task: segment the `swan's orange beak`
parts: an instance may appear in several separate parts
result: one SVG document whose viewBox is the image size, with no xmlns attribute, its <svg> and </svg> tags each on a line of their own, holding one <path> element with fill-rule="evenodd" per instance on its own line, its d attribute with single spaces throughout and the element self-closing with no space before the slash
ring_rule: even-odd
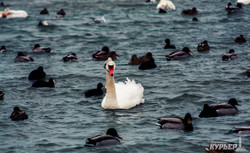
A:
<svg viewBox="0 0 250 153">
<path fill-rule="evenodd" d="M 109 66 L 109 73 L 112 77 L 114 74 L 114 67 L 113 66 Z"/>
</svg>

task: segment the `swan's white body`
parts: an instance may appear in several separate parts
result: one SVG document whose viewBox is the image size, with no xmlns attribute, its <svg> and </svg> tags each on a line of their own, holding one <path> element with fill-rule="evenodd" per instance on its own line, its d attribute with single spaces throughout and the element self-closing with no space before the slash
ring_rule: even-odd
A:
<svg viewBox="0 0 250 153">
<path fill-rule="evenodd" d="M 144 89 L 141 84 L 136 84 L 136 83 L 133 79 L 132 81 L 127 78 L 127 81 L 123 82 L 115 83 L 114 79 L 114 75 L 112 74 L 115 68 L 115 63 L 111 60 L 109 59 L 105 66 L 106 70 L 106 85 L 107 91 L 106 95 L 103 100 L 101 106 L 105 109 L 129 109 L 144 102 L 143 95 Z M 113 70 L 110 69 L 109 66 L 113 66 Z"/>
<path fill-rule="evenodd" d="M 176 8 L 174 4 L 173 5 L 172 1 L 168 0 L 160 0 L 160 1 L 157 6 L 157 9 L 170 10 L 175 10 Z"/>
<path fill-rule="evenodd" d="M 249 4 L 250 4 L 250 0 L 237 0 L 237 3 L 241 3 L 246 5 Z"/>
<path fill-rule="evenodd" d="M 27 12 L 26 12 L 22 10 L 9 10 L 9 14 L 10 12 L 9 16 L 8 14 L 6 18 L 26 18 L 28 16 Z M 0 17 L 1 18 L 2 18 L 1 14 Z"/>
</svg>

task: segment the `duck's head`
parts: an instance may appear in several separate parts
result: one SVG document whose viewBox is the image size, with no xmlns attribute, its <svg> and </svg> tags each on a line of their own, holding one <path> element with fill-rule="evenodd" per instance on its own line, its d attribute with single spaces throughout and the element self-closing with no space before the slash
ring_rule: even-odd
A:
<svg viewBox="0 0 250 153">
<path fill-rule="evenodd" d="M 18 52 L 18 56 L 24 56 L 23 52 Z"/>
<path fill-rule="evenodd" d="M 104 87 L 105 86 L 101 83 L 98 83 L 97 85 L 97 89 L 100 89 Z"/>
<path fill-rule="evenodd" d="M 193 6 L 192 11 L 197 11 L 196 7 L 194 7 Z"/>
<path fill-rule="evenodd" d="M 14 112 L 18 112 L 21 111 L 19 107 L 15 106 L 17 107 L 14 107 Z"/>
<path fill-rule="evenodd" d="M 77 54 L 73 53 L 70 55 L 77 56 L 75 55 Z"/>
<path fill-rule="evenodd" d="M 203 43 L 208 44 L 207 40 L 204 40 Z"/>
<path fill-rule="evenodd" d="M 230 100 L 229 98 L 228 104 L 234 105 L 233 106 L 237 105 L 241 106 L 240 105 L 235 98 L 231 98 Z"/>
<path fill-rule="evenodd" d="M 39 44 L 35 44 L 33 48 L 34 49 L 38 48 L 39 47 L 41 46 Z"/>
<path fill-rule="evenodd" d="M 231 53 L 235 53 L 234 49 L 230 49 L 228 53 L 233 54 Z"/>
<path fill-rule="evenodd" d="M 185 47 L 181 50 L 187 53 L 192 53 L 192 51 L 187 47 Z"/>
<path fill-rule="evenodd" d="M 37 70 L 42 71 L 43 71 L 43 67 L 41 66 L 39 66 Z"/>
<path fill-rule="evenodd" d="M 242 8 L 242 4 L 241 3 L 237 3 L 237 5 L 236 6 L 240 8 Z"/>
<path fill-rule="evenodd" d="M 193 126 L 191 120 L 192 122 L 192 118 L 190 113 L 187 113 L 184 118 L 184 123 L 186 132 L 187 131 L 193 131 Z"/>
<path fill-rule="evenodd" d="M 133 54 L 131 58 L 133 60 L 137 60 L 138 58 L 136 54 Z"/>
<path fill-rule="evenodd" d="M 115 68 L 116 65 L 114 61 L 113 62 L 111 58 L 108 58 L 108 59 L 104 66 L 106 70 L 109 74 L 110 76 L 114 76 L 114 72 Z"/>
<path fill-rule="evenodd" d="M 192 118 L 190 113 L 189 113 L 187 113 L 184 118 L 185 121 L 187 121 L 187 124 L 192 124 L 191 120 L 192 122 Z"/>
<path fill-rule="evenodd" d="M 120 138 L 120 139 L 124 139 L 120 136 L 119 136 L 116 130 L 117 129 L 111 128 L 109 128 L 106 133 L 108 135 L 109 135 Z"/>
<path fill-rule="evenodd" d="M 169 39 L 165 39 L 164 43 L 169 44 L 170 44 L 170 40 Z"/>
<path fill-rule="evenodd" d="M 197 17 L 193 17 L 192 20 L 193 21 L 200 21 Z"/>
<path fill-rule="evenodd" d="M 5 49 L 7 48 L 3 45 L 2 47 L 1 45 L 1 49 Z"/>
<path fill-rule="evenodd" d="M 147 57 L 152 58 L 152 53 L 150 52 L 149 51 L 146 55 Z"/>
<path fill-rule="evenodd" d="M 102 51 L 105 51 L 107 53 L 111 52 L 110 51 L 109 47 L 105 46 L 102 48 Z"/>
</svg>

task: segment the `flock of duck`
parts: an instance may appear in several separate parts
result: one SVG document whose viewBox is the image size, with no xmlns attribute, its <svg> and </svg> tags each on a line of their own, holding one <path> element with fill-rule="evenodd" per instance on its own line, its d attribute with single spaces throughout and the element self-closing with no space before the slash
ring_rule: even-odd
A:
<svg viewBox="0 0 250 153">
<path fill-rule="evenodd" d="M 106 72 L 106 94 L 101 105 L 105 109 L 129 109 L 138 105 L 144 102 L 143 95 L 144 89 L 142 85 L 137 83 L 133 80 L 127 79 L 126 83 L 121 82 L 115 83 L 114 77 L 116 65 L 114 61 L 118 59 L 119 57 L 115 51 L 110 51 L 109 46 L 104 46 L 101 50 L 92 54 L 92 59 L 96 61 L 105 61 L 104 68 Z M 209 117 L 215 117 L 229 115 L 234 115 L 238 113 L 236 105 L 240 105 L 235 98 L 230 98 L 227 103 L 221 103 L 209 105 L 205 103 L 203 109 L 199 115 L 200 118 Z M 181 129 L 185 131 L 193 131 L 194 129 L 192 123 L 192 117 L 190 113 L 186 113 L 185 118 L 174 118 L 166 117 L 160 118 L 157 124 L 161 129 Z M 122 139 L 114 128 L 107 129 L 106 135 L 98 135 L 88 139 L 85 146 L 104 146 L 122 144 L 118 138 Z M 48 82 L 44 81 L 46 74 L 42 66 L 40 66 L 36 69 L 29 73 L 28 80 L 33 81 L 32 87 L 55 87 L 55 82 L 53 78 L 50 78 Z M 144 70 L 156 68 L 157 66 L 151 52 L 149 52 L 145 55 L 138 58 L 136 54 L 132 55 L 128 64 L 133 65 L 139 65 L 139 70 Z M 183 59 L 191 56 L 192 51 L 187 47 L 183 47 L 182 50 L 175 51 L 165 56 L 167 61 L 176 60 Z M 87 98 L 95 96 L 103 96 L 104 92 L 103 91 L 104 86 L 102 83 L 98 83 L 96 89 L 91 89 L 85 92 L 85 97 Z M 16 106 L 10 116 L 11 120 L 21 120 L 28 119 L 28 115 L 22 110 Z M 175 9 L 173 3 L 168 3 L 164 0 L 159 3 L 157 7 L 159 9 L 159 13 L 166 13 L 166 9 Z M 38 53 L 51 53 L 51 47 L 42 47 L 38 44 L 35 44 L 31 51 Z M 230 49 L 228 53 L 225 54 L 221 57 L 223 61 L 233 60 L 239 58 L 233 49 Z M 23 62 L 34 61 L 33 57 L 26 56 L 21 52 L 18 53 L 14 60 L 16 62 Z M 231 13 L 239 11 L 243 8 L 239 2 L 235 7 L 229 2 L 225 8 L 225 10 Z M 210 48 L 207 40 L 199 43 L 196 48 L 198 52 L 208 51 Z M 76 53 L 71 53 L 73 54 L 63 56 L 62 60 L 66 62 L 71 61 L 77 61 Z M 250 134 L 250 126 L 246 127 L 239 127 L 234 130 L 234 132 L 246 134 Z M 164 49 L 176 49 L 175 45 L 171 44 L 169 39 L 165 39 L 164 43 L 165 43 Z M 198 12 L 196 8 L 194 8 L 182 11 L 182 14 L 197 14 Z M 246 39 L 241 35 L 235 39 L 235 42 L 240 43 L 245 43 Z M 12 14 L 8 8 L 5 12 L 0 12 L 3 18 L 7 18 L 7 16 Z M 63 9 L 62 9 L 57 12 L 58 17 L 62 17 L 66 15 Z M 0 53 L 8 52 L 3 44 L 0 49 Z M 49 14 L 48 10 L 45 8 L 39 12 L 41 14 Z M 0 90 L 0 100 L 4 98 L 4 93 Z M 247 70 L 245 75 L 250 76 L 250 70 Z M 195 16 L 193 21 L 200 21 Z M 2 2 L 1 5 L 5 5 Z M 44 24 L 43 22 L 38 24 Z"/>
</svg>

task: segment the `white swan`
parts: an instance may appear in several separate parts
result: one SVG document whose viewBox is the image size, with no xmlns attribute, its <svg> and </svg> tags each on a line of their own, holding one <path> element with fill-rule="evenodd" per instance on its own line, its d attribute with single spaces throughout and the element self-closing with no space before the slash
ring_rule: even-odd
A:
<svg viewBox="0 0 250 153">
<path fill-rule="evenodd" d="M 173 5 L 172 1 L 168 0 L 160 0 L 160 1 L 157 6 L 157 9 L 170 10 L 175 10 L 176 8 L 174 4 Z"/>
<path fill-rule="evenodd" d="M 6 8 L 4 12 L 0 12 L 0 18 L 17 18 L 21 17 L 22 18 L 26 18 L 28 16 L 27 12 L 26 12 L 22 10 L 11 10 L 8 8 Z"/>
<path fill-rule="evenodd" d="M 115 83 L 114 76 L 114 72 L 116 65 L 114 61 L 113 62 L 111 58 L 109 58 L 105 64 L 104 67 L 106 70 L 106 91 L 107 91 L 106 95 L 103 100 L 101 106 L 105 109 L 129 109 L 144 102 L 143 95 L 144 87 L 140 84 L 136 84 L 136 83 L 133 79 L 132 81 L 127 78 L 127 81 L 123 82 Z"/>
<path fill-rule="evenodd" d="M 250 4 L 250 0 L 237 0 L 237 3 L 241 3 L 246 5 L 249 4 Z"/>
</svg>

